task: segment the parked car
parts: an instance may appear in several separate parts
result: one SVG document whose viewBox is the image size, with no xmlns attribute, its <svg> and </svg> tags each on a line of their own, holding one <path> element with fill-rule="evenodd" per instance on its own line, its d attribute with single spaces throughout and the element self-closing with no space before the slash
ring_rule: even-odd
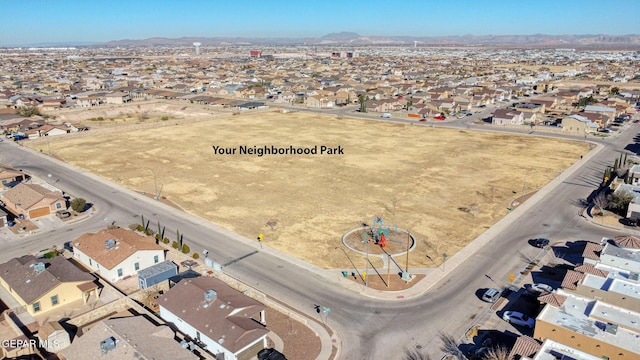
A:
<svg viewBox="0 0 640 360">
<path fill-rule="evenodd" d="M 392 116 L 392 114 L 388 112 L 386 112 L 382 114 L 381 117 L 384 118 L 391 118 Z"/>
<path fill-rule="evenodd" d="M 499 299 L 501 294 L 500 290 L 499 290 L 495 288 L 488 288 L 482 296 L 482 300 L 487 302 L 494 303 Z"/>
<path fill-rule="evenodd" d="M 634 218 L 622 218 L 624 219 L 620 219 L 620 223 L 621 223 L 626 226 L 634 227 L 638 226 L 638 220 Z"/>
<path fill-rule="evenodd" d="M 504 320 L 511 324 L 522 326 L 529 328 L 533 328 L 536 321 L 525 314 L 519 312 L 513 311 L 505 311 L 502 317 Z"/>
<path fill-rule="evenodd" d="M 67 218 L 71 216 L 71 213 L 65 210 L 60 210 L 56 212 L 56 215 L 57 217 L 62 219 Z"/>
<path fill-rule="evenodd" d="M 65 242 L 63 245 L 63 248 L 68 251 L 71 252 L 73 252 L 73 247 L 70 241 L 69 242 Z"/>
<path fill-rule="evenodd" d="M 444 116 L 440 115 L 436 116 L 433 118 L 436 120 L 440 120 L 442 121 L 446 119 Z"/>
<path fill-rule="evenodd" d="M 472 116 L 472 113 L 467 113 L 466 116 Z"/>
<path fill-rule="evenodd" d="M 550 244 L 550 240 L 545 238 L 536 238 L 538 239 L 533 239 L 533 243 L 535 247 L 541 248 L 545 248 Z"/>
<path fill-rule="evenodd" d="M 536 284 L 532 284 L 527 288 L 527 292 L 534 295 L 542 295 L 550 293 L 553 291 L 553 288 L 549 285 L 541 283 L 534 283 Z"/>
</svg>

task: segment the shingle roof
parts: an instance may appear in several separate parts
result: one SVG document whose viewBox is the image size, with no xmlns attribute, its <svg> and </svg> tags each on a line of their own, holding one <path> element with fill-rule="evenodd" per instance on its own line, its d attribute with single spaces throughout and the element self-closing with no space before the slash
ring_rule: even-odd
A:
<svg viewBox="0 0 640 360">
<path fill-rule="evenodd" d="M 77 268 L 63 257 L 57 257 L 50 259 L 37 259 L 32 255 L 12 259 L 7 262 L 0 265 L 0 276 L 13 290 L 23 300 L 29 304 L 36 300 L 60 284 L 68 282 L 93 282 L 95 277 Z M 45 265 L 45 269 L 38 274 L 32 265 L 42 261 Z"/>
<path fill-rule="evenodd" d="M 104 229 L 96 233 L 90 233 L 84 234 L 72 242 L 72 246 L 91 258 L 103 267 L 107 269 L 112 269 L 134 253 L 140 250 L 164 250 L 161 246 L 157 244 L 155 238 L 148 236 L 142 236 L 132 231 L 121 228 Z M 107 240 L 115 240 L 116 246 L 108 249 L 105 245 Z"/>
<path fill-rule="evenodd" d="M 266 309 L 264 305 L 232 288 L 220 280 L 208 277 L 200 277 L 181 281 L 165 293 L 158 301 L 159 306 L 167 310 L 177 316 L 204 335 L 215 341 L 224 339 L 222 346 L 234 353 L 242 349 L 256 340 L 266 335 L 269 331 L 259 321 L 258 313 Z M 216 296 L 215 300 L 209 302 L 205 301 L 204 295 L 207 290 L 215 290 Z"/>
<path fill-rule="evenodd" d="M 50 204 L 62 198 L 62 193 L 57 191 L 52 191 L 41 186 L 40 185 L 20 183 L 7 191 L 3 196 L 13 204 L 20 203 L 20 207 L 27 209 L 31 207 L 40 201 L 44 201 L 45 204 Z"/>
<path fill-rule="evenodd" d="M 171 359 L 198 359 L 198 357 L 187 349 L 183 349 L 178 342 L 174 340 L 175 332 L 165 325 L 156 326 L 141 316 L 134 316 L 100 321 L 82 336 L 78 338 L 67 348 L 61 352 L 67 360 L 103 359 L 108 360 Z M 112 336 L 116 341 L 115 348 L 103 354 L 100 347 L 100 343 Z"/>
</svg>

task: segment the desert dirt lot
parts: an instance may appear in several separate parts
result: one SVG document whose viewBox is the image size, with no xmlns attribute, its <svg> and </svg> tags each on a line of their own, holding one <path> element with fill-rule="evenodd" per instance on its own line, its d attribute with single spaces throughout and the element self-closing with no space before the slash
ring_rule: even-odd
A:
<svg viewBox="0 0 640 360">
<path fill-rule="evenodd" d="M 218 117 L 207 120 L 136 129 L 121 126 L 117 130 L 50 139 L 51 152 L 64 160 L 131 189 L 155 193 L 154 172 L 162 195 L 192 213 L 253 239 L 263 232 L 265 244 L 325 268 L 351 268 L 343 252 L 334 248 L 340 246 L 342 234 L 364 222 L 371 224 L 375 215 L 384 217 L 384 224 L 410 230 L 416 238 L 416 247 L 411 253 L 410 267 L 430 267 L 438 265 L 444 252 L 451 256 L 506 214 L 511 200 L 520 194 L 525 186 L 529 191 L 540 188 L 590 150 L 586 143 L 505 134 L 445 129 L 367 121 L 299 112 L 283 113 L 267 110 Z M 252 146 L 342 147 L 344 154 L 322 155 L 240 155 L 239 146 Z M 213 145 L 237 149 L 235 154 L 215 155 Z M 352 259 L 364 267 L 365 259 L 351 252 Z M 46 152 L 47 142 L 28 145 Z M 180 229 L 187 240 L 190 230 Z"/>
</svg>

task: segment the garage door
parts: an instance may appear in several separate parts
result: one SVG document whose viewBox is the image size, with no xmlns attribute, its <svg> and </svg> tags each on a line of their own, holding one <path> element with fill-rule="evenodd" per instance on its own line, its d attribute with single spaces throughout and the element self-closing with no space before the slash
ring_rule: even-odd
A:
<svg viewBox="0 0 640 360">
<path fill-rule="evenodd" d="M 4 227 L 5 226 L 4 217 L 0 217 L 0 227 Z"/>
<path fill-rule="evenodd" d="M 29 211 L 29 218 L 32 219 L 50 214 L 50 211 L 48 207 L 44 207 L 46 208 L 42 208 Z"/>
</svg>

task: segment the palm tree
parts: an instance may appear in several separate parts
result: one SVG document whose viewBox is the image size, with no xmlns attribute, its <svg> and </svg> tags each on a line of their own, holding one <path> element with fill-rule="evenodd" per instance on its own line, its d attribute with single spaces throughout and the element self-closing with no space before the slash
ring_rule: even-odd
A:
<svg viewBox="0 0 640 360">
<path fill-rule="evenodd" d="M 443 344 L 441 345 L 440 350 L 449 355 L 453 356 L 457 360 L 466 360 L 466 357 L 459 348 L 459 345 L 455 338 L 451 335 L 443 332 L 440 332 L 439 336 Z"/>
<path fill-rule="evenodd" d="M 404 351 L 404 355 L 403 360 L 431 360 L 430 355 L 426 354 L 421 350 L 417 348 L 406 348 Z"/>
<path fill-rule="evenodd" d="M 484 357 L 484 360 L 509 360 L 509 356 L 508 358 L 509 352 L 506 348 L 505 348 L 501 346 L 497 347 L 492 347 L 487 353 Z"/>
</svg>

